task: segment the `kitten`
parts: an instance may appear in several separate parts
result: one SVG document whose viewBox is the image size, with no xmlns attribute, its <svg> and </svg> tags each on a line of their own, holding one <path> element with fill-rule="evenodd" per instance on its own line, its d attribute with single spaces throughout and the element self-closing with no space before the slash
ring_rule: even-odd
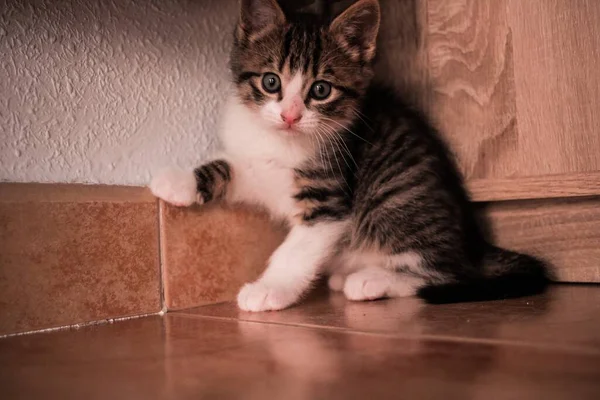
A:
<svg viewBox="0 0 600 400">
<path fill-rule="evenodd" d="M 162 173 L 150 183 L 154 195 L 177 206 L 218 201 L 255 203 L 265 208 L 274 217 L 288 222 L 291 231 L 271 257 L 267 268 L 258 281 L 244 285 L 237 298 L 240 309 L 252 311 L 279 310 L 296 303 L 321 273 L 329 275 L 330 289 L 342 291 L 350 301 L 417 295 L 432 303 L 494 299 L 542 292 L 547 282 L 547 267 L 535 258 L 494 247 L 485 240 L 456 167 L 439 135 L 421 114 L 406 106 L 392 90 L 373 81 L 373 63 L 380 17 L 379 3 L 375 0 L 360 0 L 327 25 L 310 16 L 288 20 L 275 0 L 242 0 L 240 20 L 235 30 L 231 65 L 236 91 L 230 100 L 221 135 L 223 154 L 192 172 L 172 170 Z"/>
</svg>

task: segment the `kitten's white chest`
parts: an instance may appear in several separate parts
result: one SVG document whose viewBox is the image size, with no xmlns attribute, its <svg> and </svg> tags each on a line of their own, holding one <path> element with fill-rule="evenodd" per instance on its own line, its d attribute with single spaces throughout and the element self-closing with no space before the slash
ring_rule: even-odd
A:
<svg viewBox="0 0 600 400">
<path fill-rule="evenodd" d="M 234 164 L 233 168 L 235 172 L 234 183 L 229 194 L 229 198 L 234 201 L 248 202 L 257 204 L 266 208 L 271 214 L 280 218 L 289 219 L 294 213 L 295 202 L 292 197 L 294 192 L 293 173 L 291 169 L 278 165 L 275 160 L 238 159 L 236 160 L 229 160 Z"/>
<path fill-rule="evenodd" d="M 294 188 L 294 168 L 298 167 L 307 159 L 309 151 L 295 141 L 285 137 L 280 133 L 271 131 L 258 117 L 233 99 L 228 105 L 220 134 L 224 152 L 224 157 L 232 164 L 234 177 L 232 184 L 228 191 L 228 198 L 233 201 L 254 203 L 265 207 L 273 215 L 280 218 L 288 219 L 295 214 Z"/>
</svg>

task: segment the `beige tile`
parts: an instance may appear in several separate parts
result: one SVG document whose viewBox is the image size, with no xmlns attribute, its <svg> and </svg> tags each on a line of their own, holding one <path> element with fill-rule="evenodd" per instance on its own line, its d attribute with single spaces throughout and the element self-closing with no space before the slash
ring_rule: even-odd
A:
<svg viewBox="0 0 600 400">
<path fill-rule="evenodd" d="M 284 230 L 273 225 L 264 214 L 242 208 L 211 205 L 187 208 L 177 208 L 161 202 L 161 249 L 164 271 L 165 293 L 166 306 L 170 309 L 180 309 L 233 299 L 243 283 L 255 279 L 265 267 L 267 259 L 284 237 Z"/>
<path fill-rule="evenodd" d="M 596 354 L 575 353 L 559 349 L 504 345 L 425 338 L 401 338 L 344 331 L 168 315 L 163 319 L 153 317 L 77 330 L 11 338 L 0 340 L 0 385 L 4 399 L 26 398 L 63 399 L 192 399 L 207 398 L 230 399 L 396 399 L 400 398 L 487 399 L 543 398 L 548 399 L 596 399 L 600 394 L 600 357 Z"/>
<path fill-rule="evenodd" d="M 158 220 L 157 203 L 144 188 L 123 188 L 106 186 L 16 184 L 0 184 L 0 316 L 0 334 L 26 331 L 110 318 L 160 311 L 160 276 L 158 250 Z"/>
<path fill-rule="evenodd" d="M 349 302 L 340 294 L 329 294 L 326 289 L 321 289 L 295 307 L 279 312 L 252 313 L 240 311 L 234 303 L 219 304 L 181 311 L 185 314 L 279 324 L 329 327 L 405 337 L 443 337 L 449 340 L 464 339 L 503 343 L 515 343 L 554 348 L 559 347 L 600 352 L 600 285 L 569 285 L 555 285 L 545 294 L 524 298 L 490 302 L 437 305 L 425 305 L 417 298 L 406 298 L 368 302 Z"/>
</svg>

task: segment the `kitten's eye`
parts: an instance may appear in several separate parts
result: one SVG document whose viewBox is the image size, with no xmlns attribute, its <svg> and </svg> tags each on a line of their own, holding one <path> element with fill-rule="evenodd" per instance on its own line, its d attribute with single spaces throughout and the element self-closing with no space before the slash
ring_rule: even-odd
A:
<svg viewBox="0 0 600 400">
<path fill-rule="evenodd" d="M 323 81 L 318 81 L 313 84 L 310 91 L 311 96 L 315 99 L 319 100 L 323 100 L 330 96 L 332 89 L 332 87 L 330 83 Z"/>
<path fill-rule="evenodd" d="M 272 73 L 265 73 L 262 79 L 262 85 L 264 90 L 269 93 L 276 93 L 280 91 L 281 87 L 281 83 L 280 79 L 276 74 Z"/>
</svg>

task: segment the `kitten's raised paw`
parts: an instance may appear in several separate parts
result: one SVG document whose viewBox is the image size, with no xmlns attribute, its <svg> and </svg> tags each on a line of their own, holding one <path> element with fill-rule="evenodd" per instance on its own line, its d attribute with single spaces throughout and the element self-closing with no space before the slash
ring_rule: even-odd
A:
<svg viewBox="0 0 600 400">
<path fill-rule="evenodd" d="M 257 281 L 257 282 L 246 284 L 240 291 L 237 298 L 238 306 L 241 310 L 256 312 L 265 311 L 280 310 L 288 307 L 298 300 L 298 296 L 294 293 L 284 288 Z"/>
<path fill-rule="evenodd" d="M 193 172 L 176 169 L 167 169 L 158 174 L 152 181 L 150 185 L 150 189 L 155 196 L 167 202 L 176 206 L 189 206 L 196 202 L 202 203 L 202 199 L 197 190 L 197 186 L 196 179 Z"/>
<path fill-rule="evenodd" d="M 361 270 L 348 276 L 344 284 L 343 290 L 347 299 L 355 301 L 363 301 L 379 299 L 385 297 L 390 284 L 388 277 L 375 271 Z"/>
</svg>

